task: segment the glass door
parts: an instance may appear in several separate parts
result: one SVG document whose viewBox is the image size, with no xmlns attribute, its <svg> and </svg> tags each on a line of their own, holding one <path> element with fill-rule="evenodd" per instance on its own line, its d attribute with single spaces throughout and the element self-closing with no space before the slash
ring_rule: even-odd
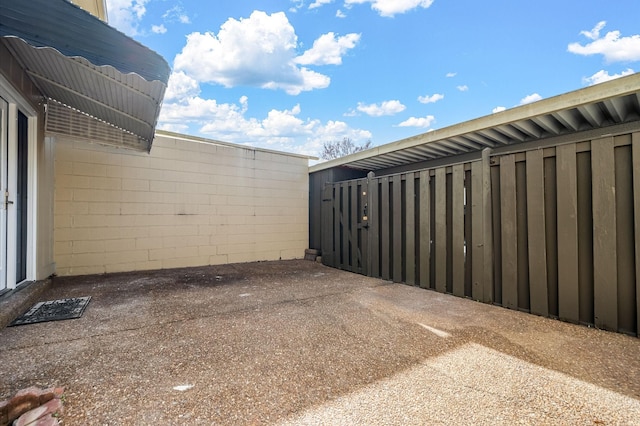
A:
<svg viewBox="0 0 640 426">
<path fill-rule="evenodd" d="M 8 217 L 7 213 L 8 201 L 8 104 L 4 99 L 0 97 L 0 293 L 7 289 L 7 233 Z"/>
<path fill-rule="evenodd" d="M 16 149 L 16 190 L 13 199 L 16 217 L 16 284 L 19 284 L 27 279 L 27 256 L 28 242 L 27 237 L 28 225 L 27 221 L 28 205 L 28 117 L 18 110 Z"/>
</svg>

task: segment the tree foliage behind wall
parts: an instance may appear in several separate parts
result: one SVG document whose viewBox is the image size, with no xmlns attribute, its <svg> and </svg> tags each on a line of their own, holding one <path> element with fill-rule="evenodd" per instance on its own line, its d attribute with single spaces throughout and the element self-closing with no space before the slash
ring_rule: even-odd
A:
<svg viewBox="0 0 640 426">
<path fill-rule="evenodd" d="M 328 160 L 342 157 L 347 155 L 365 150 L 371 147 L 371 142 L 370 140 L 361 145 L 356 145 L 350 138 L 346 137 L 339 141 L 335 141 L 325 142 L 320 157 L 325 160 Z"/>
</svg>

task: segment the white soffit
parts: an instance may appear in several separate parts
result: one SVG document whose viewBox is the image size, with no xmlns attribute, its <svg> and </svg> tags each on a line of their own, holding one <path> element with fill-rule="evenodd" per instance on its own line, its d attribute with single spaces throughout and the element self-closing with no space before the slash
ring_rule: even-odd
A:
<svg viewBox="0 0 640 426">
<path fill-rule="evenodd" d="M 413 163 L 480 151 L 485 148 L 494 148 L 577 133 L 640 120 L 640 72 L 632 75 L 557 96 L 441 129 L 436 130 L 325 162 L 310 167 L 310 172 L 314 172 L 340 166 L 361 170 L 374 171 Z"/>
</svg>

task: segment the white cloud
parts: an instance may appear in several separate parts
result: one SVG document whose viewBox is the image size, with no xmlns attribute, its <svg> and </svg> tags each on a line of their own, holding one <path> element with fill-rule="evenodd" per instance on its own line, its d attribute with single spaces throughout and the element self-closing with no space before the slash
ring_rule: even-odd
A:
<svg viewBox="0 0 640 426">
<path fill-rule="evenodd" d="M 235 129 L 235 124 L 242 121 L 242 115 L 241 108 L 234 104 L 218 104 L 215 99 L 205 99 L 198 97 L 189 97 L 176 102 L 165 102 L 162 107 L 159 119 L 161 126 L 175 124 L 187 124 L 192 123 L 204 125 L 205 122 L 219 122 L 219 125 L 226 123 L 229 128 L 239 131 L 244 131 L 241 129 Z"/>
<path fill-rule="evenodd" d="M 431 6 L 434 0 L 345 0 L 345 6 L 349 7 L 354 4 L 358 4 L 371 3 L 371 8 L 377 11 L 381 16 L 388 17 L 392 17 L 396 14 L 401 14 L 420 7 L 425 9 Z"/>
<path fill-rule="evenodd" d="M 533 93 L 522 98 L 517 106 L 520 106 L 528 104 L 539 101 L 543 99 L 543 97 L 537 93 Z M 493 107 L 492 113 L 498 113 L 506 110 L 507 108 L 503 106 L 498 106 L 494 108 Z"/>
<path fill-rule="evenodd" d="M 461 85 L 457 86 L 457 89 L 462 92 L 465 92 L 469 90 L 468 86 L 466 85 Z"/>
<path fill-rule="evenodd" d="M 600 36 L 600 32 L 606 25 L 606 21 L 600 21 L 592 30 L 588 31 L 584 30 L 579 33 L 592 40 L 597 40 Z"/>
<path fill-rule="evenodd" d="M 360 34 L 351 33 L 341 37 L 336 37 L 333 31 L 322 35 L 314 41 L 312 48 L 306 51 L 300 56 L 295 59 L 295 63 L 303 65 L 340 65 L 342 62 L 342 57 L 349 50 L 355 47 L 356 43 L 360 40 Z"/>
<path fill-rule="evenodd" d="M 368 104 L 358 103 L 357 110 L 365 113 L 370 116 L 376 117 L 383 116 L 387 116 L 394 115 L 405 110 L 406 106 L 401 103 L 397 100 L 391 100 L 385 101 L 379 104 Z"/>
<path fill-rule="evenodd" d="M 289 8 L 289 12 L 293 13 L 297 13 L 298 10 L 304 7 L 304 0 L 291 0 L 291 3 L 295 4 L 293 6 Z"/>
<path fill-rule="evenodd" d="M 608 63 L 615 62 L 632 61 L 636 61 L 640 60 L 640 35 L 634 35 L 625 37 L 621 37 L 620 31 L 613 31 L 607 32 L 602 38 L 599 33 L 604 27 L 607 22 L 603 21 L 596 25 L 591 31 L 583 31 L 580 33 L 593 41 L 584 45 L 576 42 L 568 45 L 568 51 L 572 53 L 587 56 L 599 54 L 603 55 L 605 59 Z"/>
<path fill-rule="evenodd" d="M 341 10 L 337 10 L 336 15 L 337 18 L 346 18 L 346 14 Z"/>
<path fill-rule="evenodd" d="M 313 9 L 318 8 L 324 5 L 329 4 L 333 2 L 333 0 L 316 0 L 311 4 L 309 5 L 309 9 Z"/>
<path fill-rule="evenodd" d="M 165 12 L 161 17 L 167 22 L 178 22 L 184 24 L 189 24 L 191 21 L 188 15 L 184 11 L 181 5 L 176 5 L 170 9 Z"/>
<path fill-rule="evenodd" d="M 414 127 L 427 128 L 431 126 L 435 121 L 435 116 L 429 115 L 425 117 L 411 117 L 397 125 L 400 127 Z"/>
<path fill-rule="evenodd" d="M 167 31 L 166 27 L 162 24 L 160 25 L 152 25 L 151 31 L 154 33 L 159 34 L 163 34 L 167 32 Z"/>
<path fill-rule="evenodd" d="M 424 104 L 433 103 L 434 103 L 445 98 L 443 94 L 435 94 L 433 95 L 419 96 L 418 99 L 419 102 Z"/>
<path fill-rule="evenodd" d="M 309 155 L 318 155 L 324 143 L 331 140 L 340 140 L 347 136 L 355 141 L 365 141 L 372 138 L 372 134 L 366 130 L 352 128 L 342 121 L 328 121 L 324 123 L 316 119 L 300 119 L 301 108 L 298 104 L 289 110 L 270 110 L 263 119 L 248 116 L 249 102 L 247 96 L 242 96 L 237 103 L 219 103 L 213 99 L 206 99 L 196 96 L 192 96 L 163 103 L 158 128 L 171 131 L 196 133 L 219 140 Z"/>
<path fill-rule="evenodd" d="M 200 92 L 200 88 L 198 82 L 181 71 L 177 71 L 172 73 L 169 78 L 168 85 L 164 98 L 165 102 L 177 99 L 183 99 L 197 96 Z"/>
<path fill-rule="evenodd" d="M 542 99 L 542 95 L 541 97 L 538 93 L 533 93 L 521 99 L 520 104 L 521 105 L 529 104 L 540 100 Z"/>
<path fill-rule="evenodd" d="M 310 133 L 318 123 L 316 120 L 303 120 L 296 116 L 301 112 L 300 104 L 294 106 L 291 110 L 284 110 L 282 111 L 273 109 L 269 111 L 267 117 L 261 121 L 259 126 L 256 126 L 247 133 L 251 137 L 298 137 Z M 212 130 L 218 130 L 214 127 L 209 129 L 206 125 L 202 131 L 206 133 Z"/>
<path fill-rule="evenodd" d="M 630 68 L 627 69 L 618 74 L 609 74 L 606 70 L 601 70 L 589 77 L 584 77 L 582 80 L 584 84 L 593 85 L 601 83 L 622 77 L 629 75 L 634 74 L 634 70 Z"/>
<path fill-rule="evenodd" d="M 269 15 L 261 11 L 254 11 L 249 18 L 234 19 L 230 18 L 222 25 L 217 35 L 211 32 L 203 33 L 196 32 L 188 35 L 186 44 L 176 57 L 174 63 L 174 70 L 183 71 L 200 82 L 216 83 L 228 87 L 243 85 L 273 89 L 281 89 L 294 96 L 301 92 L 328 87 L 330 83 L 329 77 L 306 68 L 298 66 L 295 61 L 296 56 L 297 38 L 294 30 L 283 11 Z"/>
<path fill-rule="evenodd" d="M 447 78 L 451 78 L 456 76 L 458 74 L 455 72 L 450 72 L 445 75 Z"/>
<path fill-rule="evenodd" d="M 150 0 L 106 0 L 107 5 L 109 24 L 126 34 L 130 36 L 134 36 L 139 34 L 139 30 L 138 26 L 146 11 L 146 4 Z"/>
</svg>

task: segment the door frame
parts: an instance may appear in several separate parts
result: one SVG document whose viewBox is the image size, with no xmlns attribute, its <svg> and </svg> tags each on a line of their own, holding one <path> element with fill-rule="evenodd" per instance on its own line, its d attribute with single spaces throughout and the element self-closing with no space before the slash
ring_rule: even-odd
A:
<svg viewBox="0 0 640 426">
<path fill-rule="evenodd" d="M 8 163 L 6 159 L 8 156 L 8 126 L 9 104 L 0 93 L 0 204 L 0 293 L 7 291 L 7 266 L 8 262 L 7 249 L 7 240 L 8 220 L 4 204 L 4 200 L 5 183 L 8 177 L 8 173 L 7 169 Z"/>
<path fill-rule="evenodd" d="M 26 279 L 20 282 L 16 282 L 16 245 L 17 231 L 16 226 L 17 214 L 16 209 L 9 206 L 5 212 L 6 218 L 6 227 L 6 252 L 6 275 L 5 288 L 0 288 L 0 292 L 14 289 L 20 285 L 36 279 L 36 265 L 37 201 L 37 150 L 38 116 L 37 112 L 25 99 L 4 77 L 0 74 L 0 97 L 8 103 L 7 114 L 7 166 L 8 188 L 0 188 L 0 192 L 2 204 L 0 208 L 4 209 L 4 191 L 8 190 L 10 194 L 9 199 L 16 195 L 16 175 L 18 124 L 18 112 L 24 114 L 28 120 L 27 148 L 28 152 L 27 167 L 27 244 Z"/>
</svg>

